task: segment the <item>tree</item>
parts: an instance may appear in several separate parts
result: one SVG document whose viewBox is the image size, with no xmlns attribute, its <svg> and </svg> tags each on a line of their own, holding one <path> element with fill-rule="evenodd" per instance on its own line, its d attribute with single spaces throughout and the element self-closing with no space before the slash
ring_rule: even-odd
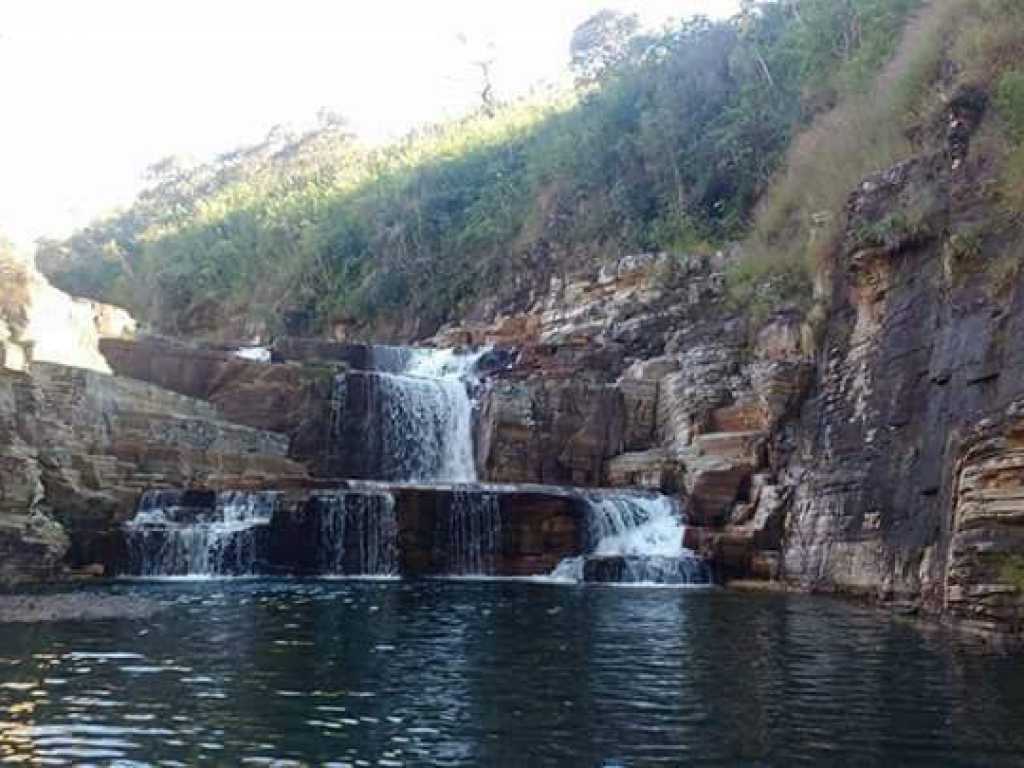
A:
<svg viewBox="0 0 1024 768">
<path fill-rule="evenodd" d="M 571 65 L 577 87 L 582 89 L 601 84 L 610 72 L 627 60 L 633 48 L 634 38 L 639 28 L 639 21 L 636 15 L 606 9 L 599 12 L 580 25 L 574 32 L 570 43 Z"/>
<path fill-rule="evenodd" d="M 494 68 L 496 61 L 494 41 L 488 41 L 481 45 L 479 41 L 471 41 L 469 37 L 463 33 L 458 33 L 457 40 L 467 50 L 472 68 L 478 72 L 479 79 L 478 83 L 480 102 L 480 108 L 486 117 L 493 118 L 498 113 L 498 100 L 494 83 Z"/>
</svg>

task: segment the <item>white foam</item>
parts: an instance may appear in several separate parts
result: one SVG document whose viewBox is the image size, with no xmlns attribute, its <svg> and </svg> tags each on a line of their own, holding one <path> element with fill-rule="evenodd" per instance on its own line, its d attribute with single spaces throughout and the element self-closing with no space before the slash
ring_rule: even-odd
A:
<svg viewBox="0 0 1024 768">
<path fill-rule="evenodd" d="M 271 351 L 265 347 L 255 346 L 257 347 L 242 347 L 234 351 L 235 356 L 246 360 L 263 363 L 271 363 Z"/>
</svg>

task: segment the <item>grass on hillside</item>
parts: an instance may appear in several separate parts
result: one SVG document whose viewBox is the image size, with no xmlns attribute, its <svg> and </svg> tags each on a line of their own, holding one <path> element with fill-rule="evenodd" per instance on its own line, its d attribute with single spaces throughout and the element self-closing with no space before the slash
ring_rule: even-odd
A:
<svg viewBox="0 0 1024 768">
<path fill-rule="evenodd" d="M 906 129 L 924 100 L 931 84 L 938 78 L 947 36 L 965 9 L 961 0 L 934 0 L 917 12 L 905 29 L 899 49 L 867 92 L 853 92 L 795 139 L 782 172 L 760 203 L 751 233 L 744 246 L 743 257 L 731 268 L 730 289 L 735 301 L 752 308 L 756 316 L 786 302 L 810 309 L 814 300 L 827 301 L 828 274 L 839 235 L 845 226 L 844 209 L 850 194 L 866 176 L 892 166 L 913 152 Z"/>
<path fill-rule="evenodd" d="M 638 250 L 688 251 L 717 248 L 747 236 L 753 218 L 757 227 L 732 285 L 751 299 L 812 296 L 812 268 L 841 226 L 841 202 L 866 171 L 883 167 L 905 150 L 896 120 L 899 84 L 864 93 L 898 44 L 904 20 L 923 0 L 803 0 L 749 4 L 735 18 L 717 23 L 699 17 L 630 41 L 628 58 L 615 63 L 597 88 L 502 107 L 418 132 L 390 147 L 362 147 L 340 127 L 232 152 L 199 169 L 165 166 L 131 208 L 73 236 L 67 243 L 47 243 L 37 258 L 60 288 L 127 305 L 141 317 L 170 333 L 216 332 L 236 320 L 268 332 L 280 331 L 285 317 L 309 317 L 309 333 L 343 327 L 368 334 L 397 323 L 421 322 L 403 334 L 427 332 L 485 302 L 502 302 L 521 291 L 527 278 L 599 264 L 605 257 Z M 812 116 L 833 103 L 841 104 L 793 143 L 793 136 Z M 790 165 L 764 199 L 764 190 L 787 161 Z"/>
<path fill-rule="evenodd" d="M 880 74 L 869 93 L 850 93 L 836 108 L 821 117 L 793 142 L 783 171 L 761 201 L 742 258 L 731 268 L 730 288 L 735 300 L 761 314 L 782 303 L 793 303 L 808 309 L 817 304 L 811 319 L 824 317 L 833 259 L 845 223 L 844 210 L 850 194 L 864 178 L 909 157 L 915 149 L 909 137 L 911 126 L 927 121 L 937 105 L 938 86 L 943 77 L 996 92 L 996 104 L 1010 136 L 1024 137 L 1024 4 L 1014 0 L 930 0 L 907 25 L 897 53 Z M 1000 188 L 1003 212 L 1019 219 L 1024 211 L 1024 146 L 1018 146 L 1006 159 Z"/>
</svg>

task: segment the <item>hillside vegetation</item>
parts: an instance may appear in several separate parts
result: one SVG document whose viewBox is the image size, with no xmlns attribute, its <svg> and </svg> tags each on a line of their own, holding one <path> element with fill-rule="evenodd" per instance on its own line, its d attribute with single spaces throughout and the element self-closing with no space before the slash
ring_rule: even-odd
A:
<svg viewBox="0 0 1024 768">
<path fill-rule="evenodd" d="M 508 294 L 524 275 L 563 271 L 633 250 L 693 251 L 745 240 L 744 254 L 731 277 L 738 300 L 755 303 L 790 301 L 810 305 L 812 279 L 839 230 L 844 200 L 858 180 L 909 153 L 913 122 L 951 49 L 965 62 L 961 75 L 997 83 L 999 108 L 1017 143 L 1024 132 L 1024 73 L 1019 49 L 1022 11 L 1017 0 L 783 0 L 749 5 L 730 21 L 688 20 L 657 35 L 638 33 L 632 19 L 606 11 L 583 25 L 571 41 L 577 88 L 502 105 L 486 99 L 479 111 L 456 121 L 422 128 L 388 147 L 365 146 L 348 132 L 343 121 L 327 117 L 318 129 L 297 137 L 274 133 L 258 146 L 242 148 L 196 168 L 166 161 L 151 168 L 151 184 L 130 208 L 93 224 L 64 242 L 41 242 L 37 260 L 62 289 L 126 306 L 162 331 L 197 334 L 244 327 L 276 332 L 297 318 L 308 332 L 325 332 L 337 325 L 369 336 L 384 326 L 426 333 L 486 298 Z M 1003 200 L 1020 211 L 1024 158 L 1018 148 L 1007 166 Z"/>
<path fill-rule="evenodd" d="M 757 313 L 784 301 L 811 306 L 813 278 L 825 286 L 838 239 L 845 226 L 845 205 L 850 194 L 863 179 L 923 151 L 932 151 L 947 144 L 949 127 L 945 122 L 950 104 L 961 94 L 996 103 L 995 129 L 974 138 L 991 158 L 998 177 L 989 195 L 989 220 L 978 226 L 1012 232 L 1011 241 L 1019 243 L 1024 205 L 1024 167 L 1020 125 L 1024 119 L 1024 92 L 1020 73 L 1024 72 L 1024 5 L 1015 0 L 932 0 L 919 8 L 905 28 L 897 51 L 865 90 L 853 90 L 834 108 L 818 116 L 809 127 L 796 136 L 775 179 L 760 202 L 740 260 L 734 266 L 730 286 L 739 303 Z M 886 231 L 921 226 L 912 210 L 877 223 L 874 237 L 885 237 Z M 1018 262 L 1024 253 L 1007 254 Z M 957 233 L 944 233 L 955 240 Z"/>
</svg>

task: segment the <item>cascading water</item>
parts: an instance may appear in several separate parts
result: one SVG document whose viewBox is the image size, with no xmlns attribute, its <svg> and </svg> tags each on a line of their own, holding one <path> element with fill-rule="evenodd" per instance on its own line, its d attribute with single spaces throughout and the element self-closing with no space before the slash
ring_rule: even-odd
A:
<svg viewBox="0 0 1024 768">
<path fill-rule="evenodd" d="M 366 440 L 366 449 L 355 453 L 357 461 L 353 476 L 391 481 L 423 483 L 438 482 L 471 483 L 477 480 L 473 449 L 473 400 L 470 392 L 477 384 L 474 374 L 475 366 L 488 349 L 466 354 L 445 350 L 392 347 L 375 347 L 371 358 L 376 370 L 338 377 L 332 408 L 332 431 L 344 451 L 355 439 Z M 358 382 L 359 396 L 349 414 L 352 381 Z"/>
<path fill-rule="evenodd" d="M 682 584 L 709 584 L 710 576 L 703 561 L 683 546 L 685 529 L 682 513 L 676 501 L 663 495 L 619 492 L 594 492 L 582 495 L 587 508 L 587 555 L 564 559 L 551 575 L 556 579 L 576 582 L 603 581 L 630 583 Z"/>
<path fill-rule="evenodd" d="M 476 490 L 455 489 L 448 517 L 448 573 L 455 575 L 491 575 L 495 573 L 495 561 L 501 550 L 501 516 L 499 500 L 497 494 Z"/>
<path fill-rule="evenodd" d="M 149 577 L 176 576 L 230 576 L 255 575 L 264 571 L 268 542 L 269 526 L 279 494 L 275 492 L 209 492 L 148 491 L 142 496 L 134 519 L 124 525 L 128 551 L 128 574 Z"/>
<path fill-rule="evenodd" d="M 321 495 L 314 500 L 316 521 L 316 573 L 323 575 L 393 576 L 398 574 L 397 541 L 397 522 L 394 497 L 388 493 L 352 492 L 339 492 Z"/>
<path fill-rule="evenodd" d="M 360 348 L 359 363 L 372 367 L 338 376 L 327 422 L 328 435 L 320 475 L 349 478 L 338 491 L 314 491 L 278 504 L 279 493 L 149 492 L 142 497 L 135 519 L 124 526 L 129 551 L 127 574 L 142 576 L 227 576 L 271 574 L 313 576 L 397 576 L 400 572 L 477 576 L 536 573 L 540 547 L 584 555 L 563 560 L 551 575 L 561 581 L 684 584 L 710 583 L 706 565 L 683 545 L 683 514 L 676 501 L 661 495 L 639 491 L 576 491 L 564 488 L 477 486 L 473 441 L 474 399 L 483 387 L 479 371 L 495 371 L 503 358 L 486 349 L 475 352 L 376 346 Z M 506 493 L 551 496 L 561 520 L 539 541 L 506 502 Z M 586 526 L 581 543 L 578 528 L 579 503 L 586 508 Z M 252 350 L 239 350 L 251 359 L 264 359 Z M 541 503 L 537 525 L 547 525 Z M 535 514 L 527 502 L 526 515 Z"/>
</svg>

